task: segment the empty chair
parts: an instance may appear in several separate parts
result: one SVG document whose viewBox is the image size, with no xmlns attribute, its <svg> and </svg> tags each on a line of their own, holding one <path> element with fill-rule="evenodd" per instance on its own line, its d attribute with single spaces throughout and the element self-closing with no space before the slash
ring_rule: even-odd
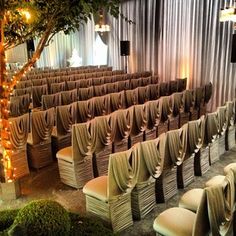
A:
<svg viewBox="0 0 236 236">
<path fill-rule="evenodd" d="M 47 85 L 43 85 L 39 86 L 33 86 L 32 89 L 32 96 L 33 108 L 41 107 L 42 103 L 41 105 L 41 101 L 42 95 L 44 95 L 48 94 L 48 89 Z"/>
<path fill-rule="evenodd" d="M 110 224 L 114 232 L 120 231 L 132 225 L 133 224 L 131 206 L 131 189 L 135 186 L 136 182 L 136 176 L 137 168 L 139 167 L 138 162 L 132 155 L 131 150 L 127 150 L 127 151 L 116 153 L 110 155 L 109 160 L 108 176 L 102 176 L 94 179 L 90 181 L 84 186 L 83 191 L 86 197 L 86 209 L 88 213 L 95 216 L 100 218 Z"/>
<path fill-rule="evenodd" d="M 77 122 L 79 123 L 83 123 L 88 121 L 92 119 L 93 117 L 94 119 L 94 104 L 93 99 L 90 99 L 86 101 L 78 101 L 77 104 L 78 113 L 77 114 Z"/>
<path fill-rule="evenodd" d="M 119 109 L 124 109 L 125 107 L 125 94 L 123 90 L 122 92 L 112 93 L 110 95 L 110 111 L 113 112 Z"/>
<path fill-rule="evenodd" d="M 52 144 L 53 156 L 55 157 L 58 150 L 59 150 L 65 147 L 71 146 L 71 129 L 72 125 L 76 123 L 77 117 L 77 102 L 74 102 L 74 103 L 67 105 L 60 106 L 56 107 L 56 126 L 53 131 L 52 136 Z"/>
<path fill-rule="evenodd" d="M 48 108 L 56 107 L 61 105 L 61 93 L 56 93 L 54 94 L 42 95 L 42 109 L 45 110 L 50 109 Z"/>
<path fill-rule="evenodd" d="M 154 84 L 158 84 L 159 81 L 159 77 L 157 75 L 153 75 L 151 78 L 151 83 Z"/>
<path fill-rule="evenodd" d="M 29 127 L 29 114 L 25 114 L 20 116 L 12 118 L 9 118 L 9 122 L 10 126 L 9 127 L 10 135 L 9 139 L 11 144 L 11 150 L 14 151 L 11 155 L 11 166 L 13 170 L 13 174 L 16 179 L 18 179 L 29 174 L 29 170 L 26 151 L 26 147 L 28 135 Z"/>
<path fill-rule="evenodd" d="M 80 79 L 80 83 L 79 87 L 81 88 L 85 88 L 89 87 L 93 85 L 92 80 L 93 79 Z"/>
<path fill-rule="evenodd" d="M 225 144 L 226 138 L 227 120 L 226 112 L 227 110 L 226 106 L 221 106 L 217 108 L 216 114 L 217 114 L 218 125 L 219 145 L 219 156 L 220 156 L 225 153 L 226 149 Z"/>
<path fill-rule="evenodd" d="M 112 132 L 111 133 L 111 137 L 113 144 L 113 153 L 126 150 L 128 149 L 128 139 L 130 132 L 131 123 L 131 119 L 130 114 L 127 109 L 121 109 L 112 113 L 111 114 L 110 124 Z"/>
<path fill-rule="evenodd" d="M 44 111 L 33 111 L 31 115 L 31 132 L 29 135 L 27 142 L 27 153 L 29 161 L 30 166 L 37 169 L 48 165 L 52 163 L 53 159 L 52 155 L 51 142 L 51 134 L 53 129 L 55 117 L 54 111 L 54 107 Z"/>
<path fill-rule="evenodd" d="M 77 89 L 73 89 L 73 90 L 66 91 L 62 91 L 61 94 L 61 104 L 63 105 L 67 105 L 71 103 L 76 102 L 78 100 L 77 97 Z"/>
<path fill-rule="evenodd" d="M 149 77 L 145 77 L 141 78 L 142 84 L 142 86 L 146 86 L 150 84 L 152 84 L 152 78 L 150 75 Z"/>
<path fill-rule="evenodd" d="M 25 94 L 20 96 L 10 97 L 10 116 L 19 116 L 21 115 L 29 112 L 29 108 L 30 104 L 31 103 L 29 94 Z"/>
<path fill-rule="evenodd" d="M 145 133 L 145 140 L 149 140 L 154 139 L 157 137 L 157 128 L 159 113 L 159 100 L 155 100 L 153 101 L 149 101 L 144 104 L 146 108 L 145 108 L 147 115 L 147 127 Z"/>
<path fill-rule="evenodd" d="M 94 116 L 99 116 L 106 115 L 110 113 L 110 96 L 108 95 L 104 95 L 106 96 L 101 96 L 92 98 L 92 102 L 94 103 Z"/>
<path fill-rule="evenodd" d="M 106 86 L 104 85 L 96 85 L 98 86 L 94 86 L 94 96 L 102 96 L 106 95 L 107 91 L 106 90 Z"/>
<path fill-rule="evenodd" d="M 61 181 L 65 184 L 71 186 L 75 188 L 82 188 L 89 180 L 93 179 L 92 151 L 92 140 L 91 135 L 89 131 L 90 127 L 90 123 L 89 122 L 85 123 L 77 124 L 72 125 L 72 146 L 66 147 L 57 152 L 56 156 L 58 161 L 59 172 Z"/>
<path fill-rule="evenodd" d="M 170 96 L 171 106 L 171 115 L 169 117 L 169 130 L 176 129 L 177 129 L 180 127 L 179 120 L 180 122 L 180 117 L 179 115 L 183 105 L 182 102 L 182 98 L 183 94 L 181 93 L 174 93 Z"/>
<path fill-rule="evenodd" d="M 99 77 L 97 78 L 93 78 L 92 80 L 92 84 L 93 86 L 102 85 L 104 84 L 104 78 L 103 77 Z"/>
<path fill-rule="evenodd" d="M 161 82 L 159 85 L 159 96 L 162 97 L 160 96 L 165 96 L 169 95 L 168 92 L 168 83 L 166 82 Z"/>
<path fill-rule="evenodd" d="M 219 148 L 218 129 L 218 124 L 217 113 L 215 112 L 211 113 L 207 113 L 206 116 L 205 126 L 206 130 L 205 137 L 206 138 L 205 140 L 209 146 L 209 157 L 210 165 L 219 160 Z"/>
<path fill-rule="evenodd" d="M 228 150 L 232 149 L 235 145 L 235 129 L 234 118 L 235 114 L 234 107 L 234 102 L 232 101 L 227 101 L 226 104 L 226 114 L 227 122 L 226 139 L 226 150 Z"/>
<path fill-rule="evenodd" d="M 170 101 L 170 97 L 168 96 L 163 96 L 159 98 L 158 109 L 159 113 L 158 122 L 158 135 L 160 135 L 160 134 L 168 131 L 168 123 L 169 115 L 171 114 Z"/>
<path fill-rule="evenodd" d="M 60 80 L 61 82 L 65 82 L 69 81 L 69 76 L 65 74 L 60 76 Z M 67 72 L 63 72 L 61 73 L 65 73 Z"/>
<path fill-rule="evenodd" d="M 178 92 L 182 92 L 182 91 L 186 90 L 187 82 L 187 78 L 177 78 L 176 80 L 177 82 Z"/>
<path fill-rule="evenodd" d="M 128 109 L 128 107 L 138 104 L 138 90 L 125 90 L 126 108 L 127 107 Z"/>
<path fill-rule="evenodd" d="M 172 93 L 176 93 L 178 90 L 178 81 L 174 80 L 170 80 L 172 81 L 169 81 L 168 86 L 168 92 L 170 96 Z"/>
<path fill-rule="evenodd" d="M 114 82 L 115 84 L 116 81 L 113 81 L 113 76 L 104 76 L 104 82 L 105 84 L 109 83 L 113 83 Z"/>
<path fill-rule="evenodd" d="M 21 89 L 28 88 L 32 86 L 32 84 L 31 80 L 28 80 L 24 81 L 20 81 L 16 84 L 15 88 L 17 89 Z"/>
<path fill-rule="evenodd" d="M 107 83 L 106 85 L 105 83 L 106 91 L 107 94 L 114 93 L 118 92 L 118 83 Z"/>
<path fill-rule="evenodd" d="M 56 83 L 60 83 L 60 76 L 55 76 L 57 77 L 54 76 L 52 77 L 48 77 L 47 80 L 48 88 L 50 95 L 52 93 L 50 89 L 51 89 L 51 84 Z"/>
<path fill-rule="evenodd" d="M 159 97 L 159 88 L 157 84 L 149 84 L 147 87 L 149 100 L 157 100 Z"/>
<path fill-rule="evenodd" d="M 80 88 L 78 91 L 79 100 L 87 100 L 93 97 L 94 95 L 94 89 L 92 85 L 91 87 L 85 88 Z"/>
<path fill-rule="evenodd" d="M 143 142 L 137 144 L 133 146 L 132 154 L 138 156 L 136 157 L 140 163 L 140 168 L 137 173 L 137 182 L 134 188 L 131 193 L 131 200 L 132 212 L 134 219 L 142 219 L 155 207 L 156 203 L 155 184 L 155 180 L 161 175 L 163 168 L 164 158 L 163 160 L 163 155 L 159 154 L 163 151 L 163 142 L 158 137 L 157 139 Z"/>
<path fill-rule="evenodd" d="M 190 115 L 191 117 L 191 112 L 193 108 L 193 102 L 194 104 L 193 97 L 193 92 L 190 90 L 186 90 L 184 91 L 183 92 L 183 108 L 180 112 L 180 127 L 184 124 L 188 122 L 191 118 Z"/>
<path fill-rule="evenodd" d="M 113 70 L 112 73 L 112 75 L 119 75 L 124 74 L 124 71 L 122 70 Z"/>
<path fill-rule="evenodd" d="M 32 82 L 33 87 L 34 86 L 38 86 L 47 84 L 47 79 L 45 78 L 41 79 L 33 79 L 31 80 Z"/>
<path fill-rule="evenodd" d="M 199 118 L 200 116 L 200 109 L 202 105 L 203 107 L 204 101 L 204 87 L 198 87 L 193 90 L 193 94 L 194 98 L 193 96 L 194 105 L 192 110 L 191 111 L 191 120 L 194 120 Z"/>
<path fill-rule="evenodd" d="M 141 87 L 142 85 L 142 79 L 137 79 L 133 78 L 132 80 L 131 78 L 130 84 L 130 88 L 133 89 L 138 88 L 136 87 Z"/>
<path fill-rule="evenodd" d="M 149 96 L 148 92 L 149 92 L 147 87 L 139 87 L 135 89 L 139 90 L 138 91 L 138 102 L 139 104 L 143 104 L 149 100 Z"/>
<path fill-rule="evenodd" d="M 63 91 L 65 91 L 65 82 L 61 82 L 59 83 L 52 83 L 50 86 L 50 93 L 52 94 L 57 93 Z"/>
<path fill-rule="evenodd" d="M 179 235 L 184 236 L 188 236 L 190 235 L 195 236 L 204 235 L 208 235 L 210 230 L 210 225 L 208 217 L 207 204 L 207 197 L 206 190 L 204 190 L 201 200 L 200 204 L 196 213 L 194 213 L 191 211 L 183 208 L 175 207 L 170 208 L 164 211 L 154 220 L 153 227 L 157 235 L 173 236 L 177 236 Z"/>
<path fill-rule="evenodd" d="M 210 99 L 211 99 L 212 95 L 213 87 L 211 81 L 210 83 L 206 84 L 203 89 L 204 89 L 204 101 L 201 105 L 200 108 L 200 116 L 206 113 L 206 106 Z"/>
<path fill-rule="evenodd" d="M 130 88 L 129 80 L 126 80 L 122 81 L 115 82 L 118 83 L 118 90 L 119 92 L 125 90 L 129 90 Z"/>
<path fill-rule="evenodd" d="M 144 141 L 144 136 L 146 128 L 147 123 L 147 119 L 146 115 L 147 115 L 145 108 L 147 108 L 143 105 L 135 105 L 131 107 L 128 110 L 130 114 L 131 124 L 130 122 L 131 127 L 130 128 L 129 143 L 129 147 L 132 147 L 135 143 Z"/>
<path fill-rule="evenodd" d="M 26 87 L 28 88 L 18 89 L 14 89 L 13 94 L 15 96 L 19 96 L 27 94 L 29 94 L 30 98 L 31 98 L 32 91 L 32 87 Z"/>
<path fill-rule="evenodd" d="M 112 152 L 111 132 L 110 121 L 109 123 L 110 117 L 111 116 L 98 116 L 100 117 L 95 117 L 91 122 L 91 134 L 93 138 L 94 146 L 94 154 L 96 162 L 96 171 L 97 176 L 107 175 L 108 171 L 108 167 L 109 157 Z"/>
</svg>

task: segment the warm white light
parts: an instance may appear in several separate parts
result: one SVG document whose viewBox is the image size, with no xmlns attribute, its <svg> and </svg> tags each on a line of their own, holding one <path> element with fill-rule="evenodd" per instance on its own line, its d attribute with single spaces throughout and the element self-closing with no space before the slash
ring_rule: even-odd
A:
<svg viewBox="0 0 236 236">
<path fill-rule="evenodd" d="M 230 8 L 228 9 L 224 9 L 220 11 L 220 22 L 230 21 L 235 22 L 236 22 L 236 19 L 235 8 Z"/>
<path fill-rule="evenodd" d="M 110 26 L 106 24 L 106 25 L 101 24 L 103 25 L 96 24 L 95 27 L 95 31 L 98 32 L 106 32 L 110 31 Z"/>
</svg>

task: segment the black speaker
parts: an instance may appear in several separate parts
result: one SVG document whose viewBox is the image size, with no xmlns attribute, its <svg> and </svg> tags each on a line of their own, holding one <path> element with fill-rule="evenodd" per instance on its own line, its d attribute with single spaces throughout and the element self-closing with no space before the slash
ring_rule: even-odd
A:
<svg viewBox="0 0 236 236">
<path fill-rule="evenodd" d="M 120 41 L 120 52 L 121 56 L 129 56 L 130 54 L 130 41 Z"/>
<path fill-rule="evenodd" d="M 232 46 L 231 61 L 232 63 L 236 63 L 236 34 L 233 34 L 232 42 Z"/>
</svg>

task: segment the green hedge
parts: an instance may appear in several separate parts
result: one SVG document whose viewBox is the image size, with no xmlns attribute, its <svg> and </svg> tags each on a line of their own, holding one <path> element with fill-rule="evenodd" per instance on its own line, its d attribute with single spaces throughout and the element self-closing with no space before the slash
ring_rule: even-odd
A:
<svg viewBox="0 0 236 236">
<path fill-rule="evenodd" d="M 0 212 L 0 231 L 3 231 L 8 228 L 13 224 L 15 217 L 16 219 L 17 213 L 20 211 L 17 209 L 13 210 L 5 210 Z"/>
</svg>

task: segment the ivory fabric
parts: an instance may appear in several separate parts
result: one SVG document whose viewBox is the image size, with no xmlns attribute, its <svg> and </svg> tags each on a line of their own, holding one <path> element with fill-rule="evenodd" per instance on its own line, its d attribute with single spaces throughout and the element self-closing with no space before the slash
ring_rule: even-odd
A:
<svg viewBox="0 0 236 236">
<path fill-rule="evenodd" d="M 170 96 L 171 106 L 172 116 L 176 117 L 179 113 L 181 108 L 182 108 L 182 98 L 183 94 L 181 93 L 174 93 Z"/>
<path fill-rule="evenodd" d="M 204 144 L 209 144 L 213 142 L 215 142 L 213 141 L 217 138 L 218 132 L 218 122 L 216 112 L 212 112 L 214 113 L 210 113 L 206 114 L 205 129 L 205 139 L 206 137 L 205 141 L 206 143 Z"/>
<path fill-rule="evenodd" d="M 111 112 L 115 111 L 119 109 L 124 108 L 123 106 L 125 101 L 124 102 L 125 97 L 124 96 L 124 92 L 115 92 L 117 93 L 112 93 L 110 94 L 110 98 Z"/>
<path fill-rule="evenodd" d="M 52 131 L 53 129 L 55 118 L 55 113 L 54 108 L 50 108 L 50 109 L 43 111 L 38 111 L 34 112 L 34 110 L 31 115 L 32 117 L 32 125 L 31 129 L 32 137 L 32 144 L 37 144 L 44 141 L 48 140 L 51 136 Z"/>
<path fill-rule="evenodd" d="M 72 124 L 76 123 L 77 117 L 77 102 L 74 102 L 74 103 L 67 105 L 62 106 L 58 106 L 56 109 L 56 121 L 57 135 L 66 135 L 66 134 L 71 132 L 71 128 Z"/>
<path fill-rule="evenodd" d="M 24 148 L 27 142 L 29 127 L 29 116 L 28 114 L 24 114 L 15 118 L 9 118 L 10 128 L 10 141 L 12 145 L 13 149 L 20 149 Z"/>
<path fill-rule="evenodd" d="M 94 103 L 94 116 L 99 116 L 106 115 L 110 113 L 110 96 L 108 95 L 103 95 L 105 96 L 96 97 L 92 98 L 92 102 Z"/>
<path fill-rule="evenodd" d="M 77 103 L 78 111 L 77 122 L 79 123 L 88 122 L 86 121 L 91 120 L 94 116 L 94 104 L 92 99 L 88 99 L 90 100 L 82 101 L 78 101 Z"/>
<path fill-rule="evenodd" d="M 159 100 L 155 100 L 153 101 L 149 101 L 144 104 L 145 108 L 146 106 L 147 118 L 147 128 L 150 129 L 151 129 L 157 125 L 157 123 L 159 116 Z"/>
<path fill-rule="evenodd" d="M 132 151 L 130 148 L 129 150 L 122 152 L 111 154 L 109 159 L 108 176 L 108 199 L 111 200 L 118 199 L 120 194 L 125 193 L 131 190 L 135 185 L 137 181 L 137 175 L 139 167 L 139 164 L 137 158 L 131 158 L 132 156 Z"/>
<path fill-rule="evenodd" d="M 61 102 L 61 94 L 59 91 L 59 93 L 44 95 L 42 95 L 42 107 L 45 111 L 46 110 L 50 108 L 55 107 L 62 105 Z"/>
<path fill-rule="evenodd" d="M 77 97 L 77 89 L 72 89 L 74 90 L 65 91 L 61 92 L 61 104 L 63 105 L 67 105 L 71 103 L 76 102 L 78 100 Z"/>
<path fill-rule="evenodd" d="M 227 126 L 226 111 L 227 111 L 226 108 L 226 106 L 220 106 L 222 107 L 218 107 L 216 113 L 217 111 L 217 116 L 218 124 L 219 134 L 222 134 L 220 135 L 224 134 L 225 130 L 226 132 Z"/>
<path fill-rule="evenodd" d="M 146 86 L 144 87 L 139 87 L 137 88 L 138 92 L 138 102 L 139 104 L 143 104 L 149 100 L 148 88 Z"/>
</svg>

